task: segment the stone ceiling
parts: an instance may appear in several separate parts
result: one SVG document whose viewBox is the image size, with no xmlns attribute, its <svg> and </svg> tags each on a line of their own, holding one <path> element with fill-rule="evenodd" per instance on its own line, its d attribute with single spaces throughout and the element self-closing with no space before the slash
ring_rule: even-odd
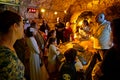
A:
<svg viewBox="0 0 120 80">
<path fill-rule="evenodd" d="M 36 7 L 38 10 L 41 17 L 42 14 L 43 18 L 45 18 L 50 21 L 47 22 L 55 22 L 56 18 L 57 17 L 61 17 L 63 19 L 67 19 L 67 21 L 68 21 L 72 20 L 73 22 L 76 21 L 76 20 L 81 13 L 85 11 L 91 11 L 96 14 L 100 12 L 105 12 L 108 7 L 112 5 L 114 4 L 112 3 L 119 2 L 120 2 L 120 0 L 21 0 L 21 9 L 20 9 L 22 13 L 22 14 L 27 15 L 25 14 L 26 10 L 26 7 Z M 44 14 L 40 12 L 41 8 L 44 8 L 45 9 L 45 13 Z M 54 15 L 55 10 L 57 12 L 59 13 L 56 15 Z M 64 10 L 68 11 L 67 12 L 65 15 Z M 111 14 L 110 12 L 109 16 Z M 109 10 L 108 11 L 109 13 Z"/>
</svg>

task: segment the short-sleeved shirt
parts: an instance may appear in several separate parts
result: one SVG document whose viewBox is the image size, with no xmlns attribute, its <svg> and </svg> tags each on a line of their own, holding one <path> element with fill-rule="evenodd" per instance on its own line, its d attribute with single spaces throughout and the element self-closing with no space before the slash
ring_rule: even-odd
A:
<svg viewBox="0 0 120 80">
<path fill-rule="evenodd" d="M 17 58 L 16 52 L 13 51 L 6 47 L 2 46 L 0 46 L 0 80 L 25 80 L 24 75 L 24 68 L 25 70 L 24 66 L 18 57 Z"/>
</svg>

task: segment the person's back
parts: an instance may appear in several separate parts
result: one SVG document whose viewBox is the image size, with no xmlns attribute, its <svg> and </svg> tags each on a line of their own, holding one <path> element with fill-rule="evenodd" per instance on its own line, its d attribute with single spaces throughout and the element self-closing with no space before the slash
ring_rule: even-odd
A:
<svg viewBox="0 0 120 80">
<path fill-rule="evenodd" d="M 102 71 L 103 75 L 100 79 L 101 80 L 120 80 L 120 75 L 119 77 L 120 69 L 120 63 L 119 65 L 120 61 L 120 41 L 119 43 L 120 39 L 120 18 L 116 19 L 113 20 L 111 26 L 112 24 L 112 30 L 113 38 L 113 42 L 114 44 L 112 48 L 108 50 L 108 52 L 106 54 L 101 66 Z"/>
<path fill-rule="evenodd" d="M 108 51 L 102 64 L 101 67 L 103 75 L 100 79 L 101 80 L 119 80 L 120 79 L 119 75 L 120 71 L 120 65 L 119 64 L 120 60 L 120 56 L 119 51 L 118 53 L 114 47 L 112 48 Z"/>
<path fill-rule="evenodd" d="M 75 63 L 65 62 L 64 62 L 60 70 L 60 79 L 58 80 L 77 80 L 77 75 L 75 67 Z"/>
<path fill-rule="evenodd" d="M 60 80 L 80 80 L 82 78 L 82 74 L 78 74 L 81 73 L 81 72 L 83 68 L 82 63 L 78 60 L 77 55 L 77 51 L 73 48 L 68 49 L 67 52 L 66 50 L 64 54 L 65 58 L 65 62 L 61 64 L 59 68 L 60 76 Z"/>
</svg>

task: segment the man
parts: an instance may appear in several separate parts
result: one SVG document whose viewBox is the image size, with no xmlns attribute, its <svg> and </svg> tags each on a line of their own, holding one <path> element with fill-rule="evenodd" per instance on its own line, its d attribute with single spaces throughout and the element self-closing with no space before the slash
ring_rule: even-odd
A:
<svg viewBox="0 0 120 80">
<path fill-rule="evenodd" d="M 39 30 L 43 32 L 47 35 L 48 35 L 48 33 L 50 30 L 49 24 L 48 26 L 46 19 L 45 21 L 43 18 L 42 24 L 43 25 L 41 25 Z"/>
<path fill-rule="evenodd" d="M 98 80 L 100 76 L 101 77 L 103 74 L 102 75 L 101 70 L 100 67 L 101 69 L 101 64 L 104 59 L 104 58 L 106 51 L 108 51 L 112 46 L 112 40 L 111 36 L 112 38 L 111 32 L 112 34 L 110 23 L 109 21 L 105 20 L 105 15 L 102 13 L 98 14 L 96 17 L 96 21 L 98 24 L 96 31 L 94 34 L 94 40 L 93 38 L 94 42 L 94 46 L 93 46 L 97 51 L 96 55 L 95 53 L 97 60 L 98 58 L 99 62 L 97 62 L 92 71 L 92 80 Z"/>
<path fill-rule="evenodd" d="M 98 24 L 98 26 L 95 33 L 94 34 L 95 39 L 94 40 L 94 48 L 97 49 L 98 52 L 100 56 L 101 60 L 103 60 L 104 56 L 104 54 L 107 50 L 111 48 L 112 44 L 111 37 L 111 29 L 110 22 L 106 20 L 105 19 L 105 15 L 102 13 L 98 14 L 96 17 L 96 21 Z"/>
<path fill-rule="evenodd" d="M 55 24 L 56 34 L 57 40 L 57 44 L 61 43 L 60 42 L 61 39 L 62 43 L 64 43 L 64 40 L 63 33 L 65 29 L 65 26 L 61 21 L 59 17 L 57 19 L 57 24 Z"/>
</svg>

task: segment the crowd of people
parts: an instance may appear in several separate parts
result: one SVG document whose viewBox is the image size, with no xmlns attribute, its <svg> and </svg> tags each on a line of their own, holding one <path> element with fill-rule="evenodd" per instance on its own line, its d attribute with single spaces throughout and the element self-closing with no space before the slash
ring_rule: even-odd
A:
<svg viewBox="0 0 120 80">
<path fill-rule="evenodd" d="M 72 40 L 74 40 L 73 37 L 73 33 L 70 22 L 67 22 L 66 25 L 62 22 L 60 18 L 57 18 L 57 22 L 55 25 L 55 29 L 51 30 L 49 25 L 47 24 L 46 20 L 43 19 L 42 23 L 43 24 L 38 27 L 36 22 L 34 21 L 29 22 L 29 20 L 24 21 L 23 23 L 23 18 L 18 14 L 14 12 L 6 10 L 0 13 L 0 80 L 85 80 L 84 76 L 78 77 L 83 74 L 83 66 L 82 62 L 78 59 L 77 54 L 77 50 L 73 48 L 66 50 L 63 56 L 65 57 L 64 61 L 59 64 L 58 65 L 59 61 L 57 59 L 58 56 L 61 55 L 61 51 L 58 46 L 62 43 L 68 42 Z M 120 70 L 119 61 L 120 61 L 119 54 L 119 37 L 120 33 L 119 30 L 120 22 L 120 18 L 116 19 L 115 19 L 111 22 L 106 20 L 105 18 L 105 14 L 104 13 L 100 13 L 95 18 L 98 25 L 96 26 L 95 31 L 96 32 L 90 32 L 92 31 L 88 21 L 87 20 L 83 20 L 83 24 L 81 29 L 86 33 L 89 37 L 92 36 L 93 44 L 93 48 L 96 49 L 95 56 L 96 54 L 96 63 L 91 73 L 92 77 L 92 80 L 112 80 L 119 79 L 119 74 L 118 74 Z M 55 74 L 59 73 L 57 79 L 52 75 L 57 75 Z"/>
</svg>

